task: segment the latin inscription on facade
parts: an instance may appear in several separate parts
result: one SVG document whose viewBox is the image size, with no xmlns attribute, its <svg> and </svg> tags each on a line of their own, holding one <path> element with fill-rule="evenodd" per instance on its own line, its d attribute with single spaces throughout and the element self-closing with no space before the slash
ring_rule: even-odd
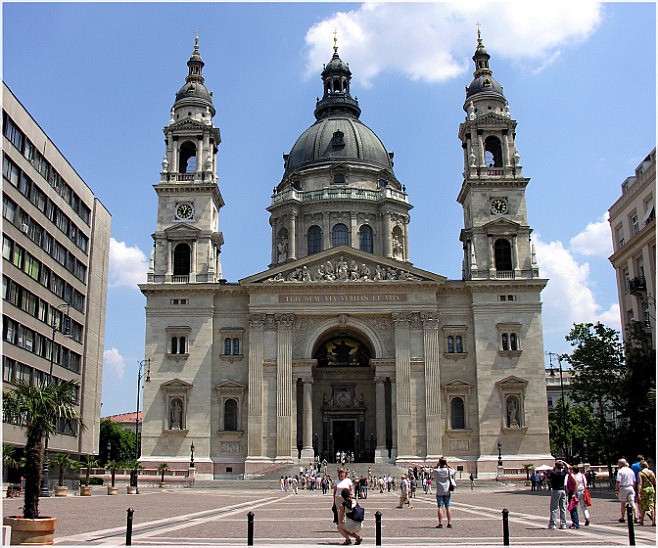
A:
<svg viewBox="0 0 658 548">
<path fill-rule="evenodd" d="M 328 295 L 330 294 L 312 295 L 308 294 L 304 295 L 295 294 L 297 295 L 279 295 L 279 303 L 294 304 L 315 303 L 313 304 L 324 303 L 328 304 L 341 303 L 357 303 L 361 302 L 365 303 L 378 302 L 384 303 L 407 302 L 407 294 L 372 294 L 350 295 Z"/>
</svg>

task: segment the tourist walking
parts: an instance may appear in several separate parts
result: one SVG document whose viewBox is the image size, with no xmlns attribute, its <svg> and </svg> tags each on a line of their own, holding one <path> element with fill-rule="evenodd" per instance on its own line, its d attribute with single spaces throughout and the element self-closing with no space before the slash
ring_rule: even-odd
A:
<svg viewBox="0 0 658 548">
<path fill-rule="evenodd" d="M 572 472 L 577 485 L 576 490 L 576 494 L 579 500 L 579 504 L 585 519 L 585 526 L 590 526 L 590 515 L 588 501 L 591 506 L 591 499 L 589 495 L 589 488 L 586 476 L 580 469 L 578 466 L 572 466 Z"/>
<path fill-rule="evenodd" d="M 616 494 L 620 503 L 620 509 L 621 515 L 618 521 L 624 524 L 626 513 L 626 504 L 631 503 L 633 519 L 635 520 L 637 516 L 637 511 L 635 503 L 635 475 L 632 469 L 630 468 L 626 459 L 623 458 L 618 460 L 618 470 L 616 480 L 615 494 Z"/>
<path fill-rule="evenodd" d="M 443 508 L 445 508 L 447 523 L 447 528 L 452 528 L 451 517 L 452 519 L 451 502 L 451 496 L 455 483 L 455 471 L 448 466 L 446 459 L 440 458 L 436 468 L 432 472 L 433 481 L 436 489 L 437 511 L 438 524 L 436 528 L 443 528 Z"/>
<path fill-rule="evenodd" d="M 411 484 L 407 474 L 403 474 L 401 477 L 400 488 L 400 494 L 399 503 L 397 508 L 403 508 L 405 501 L 408 505 L 409 510 L 413 507 L 410 496 L 411 494 Z"/>
<path fill-rule="evenodd" d="M 565 485 L 567 472 L 569 467 L 565 461 L 560 460 L 556 460 L 554 467 L 547 475 L 547 480 L 551 489 L 550 510 L 548 529 L 556 529 L 559 509 L 559 529 L 566 529 L 566 511 L 567 507 Z"/>
<path fill-rule="evenodd" d="M 640 516 L 639 525 L 644 525 L 644 520 L 646 514 L 651 520 L 651 525 L 655 527 L 655 497 L 656 477 L 654 472 L 649 469 L 648 464 L 646 460 L 640 461 L 641 466 L 641 470 L 638 475 L 639 480 L 638 485 L 638 489 Z"/>
<path fill-rule="evenodd" d="M 343 489 L 348 489 L 352 496 L 354 493 L 354 487 L 352 481 L 347 476 L 347 470 L 344 468 L 340 468 L 337 473 L 338 477 L 334 480 L 333 487 L 333 505 L 332 510 L 334 513 L 334 523 L 341 523 L 341 512 L 343 500 L 341 494 Z"/>
<path fill-rule="evenodd" d="M 574 468 L 578 468 L 573 466 L 569 468 L 567 477 L 566 486 L 567 499 L 568 505 L 567 510 L 569 511 L 572 522 L 570 528 L 580 529 L 578 510 L 579 498 L 578 499 L 577 489 L 578 483 L 575 477 Z"/>
</svg>

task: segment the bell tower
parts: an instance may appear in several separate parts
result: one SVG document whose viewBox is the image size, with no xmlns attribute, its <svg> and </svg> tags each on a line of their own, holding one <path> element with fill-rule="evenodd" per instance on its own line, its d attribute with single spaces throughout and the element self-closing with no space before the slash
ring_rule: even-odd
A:
<svg viewBox="0 0 658 548">
<path fill-rule="evenodd" d="M 213 119 L 215 112 L 211 93 L 205 86 L 202 71 L 204 63 L 200 55 L 197 36 L 192 54 L 187 63 L 188 73 L 184 84 L 176 94 L 168 125 L 164 128 L 165 150 L 159 182 L 154 187 L 158 196 L 157 228 L 153 235 L 154 245 L 151 255 L 147 280 L 151 283 L 183 283 L 216 282 L 222 277 L 220 255 L 223 238 L 222 233 L 218 231 L 220 209 L 224 204 L 217 182 L 216 169 L 218 147 L 221 141 L 219 129 L 214 126 Z"/>
<path fill-rule="evenodd" d="M 501 85 L 493 78 L 489 63 L 490 56 L 484 46 L 478 29 L 477 47 L 473 59 L 475 66 L 474 79 L 466 89 L 466 99 L 463 107 L 467 117 L 459 128 L 459 138 L 462 144 L 464 161 L 463 182 L 457 200 L 462 205 L 464 213 L 464 226 L 460 235 L 464 250 L 462 276 L 464 280 L 538 278 L 539 274 L 527 220 L 525 188 L 530 179 L 524 177 L 516 144 L 516 121 L 511 118 L 509 107 Z"/>
</svg>

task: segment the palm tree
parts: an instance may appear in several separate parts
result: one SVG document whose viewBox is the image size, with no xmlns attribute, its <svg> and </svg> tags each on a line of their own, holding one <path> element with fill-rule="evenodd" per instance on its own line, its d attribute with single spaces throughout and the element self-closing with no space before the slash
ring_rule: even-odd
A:
<svg viewBox="0 0 658 548">
<path fill-rule="evenodd" d="M 89 455 L 85 455 L 81 462 L 82 462 L 82 466 L 86 468 L 86 472 L 84 484 L 85 486 L 89 486 L 91 469 L 98 466 L 99 464 L 96 456 L 88 454 Z"/>
<path fill-rule="evenodd" d="M 115 460 L 111 460 L 106 464 L 105 468 L 110 471 L 111 475 L 111 487 L 115 487 L 115 479 L 116 471 L 121 468 L 124 467 L 124 463 Z"/>
<path fill-rule="evenodd" d="M 168 469 L 168 464 L 166 463 L 161 463 L 158 467 L 158 471 L 161 475 L 161 483 L 165 484 L 165 480 L 164 478 L 165 474 Z"/>
<path fill-rule="evenodd" d="M 55 435 L 57 420 L 62 419 L 78 425 L 84 429 L 84 424 L 77 405 L 77 381 L 62 381 L 56 384 L 51 382 L 33 386 L 22 380 L 15 380 L 9 383 L 10 387 L 3 395 L 3 420 L 10 424 L 19 425 L 25 428 L 26 441 L 25 450 L 25 480 L 23 518 L 36 519 L 40 516 L 38 506 L 44 454 L 44 443 L 45 435 Z"/>
<path fill-rule="evenodd" d="M 75 469 L 79 466 L 78 461 L 74 460 L 69 454 L 65 453 L 58 453 L 50 458 L 50 462 L 58 465 L 59 469 L 58 486 L 64 486 L 64 474 L 67 468 Z"/>
</svg>

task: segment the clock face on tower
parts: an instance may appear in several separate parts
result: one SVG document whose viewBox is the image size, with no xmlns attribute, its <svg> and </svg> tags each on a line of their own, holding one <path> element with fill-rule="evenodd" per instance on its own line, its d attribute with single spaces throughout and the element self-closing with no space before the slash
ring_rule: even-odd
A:
<svg viewBox="0 0 658 548">
<path fill-rule="evenodd" d="M 496 198 L 491 200 L 491 207 L 490 209 L 492 214 L 504 214 L 508 212 L 507 201 L 503 198 Z"/>
<path fill-rule="evenodd" d="M 176 219 L 185 220 L 189 220 L 193 218 L 194 210 L 193 204 L 190 202 L 181 202 L 176 204 L 175 211 Z"/>
</svg>

